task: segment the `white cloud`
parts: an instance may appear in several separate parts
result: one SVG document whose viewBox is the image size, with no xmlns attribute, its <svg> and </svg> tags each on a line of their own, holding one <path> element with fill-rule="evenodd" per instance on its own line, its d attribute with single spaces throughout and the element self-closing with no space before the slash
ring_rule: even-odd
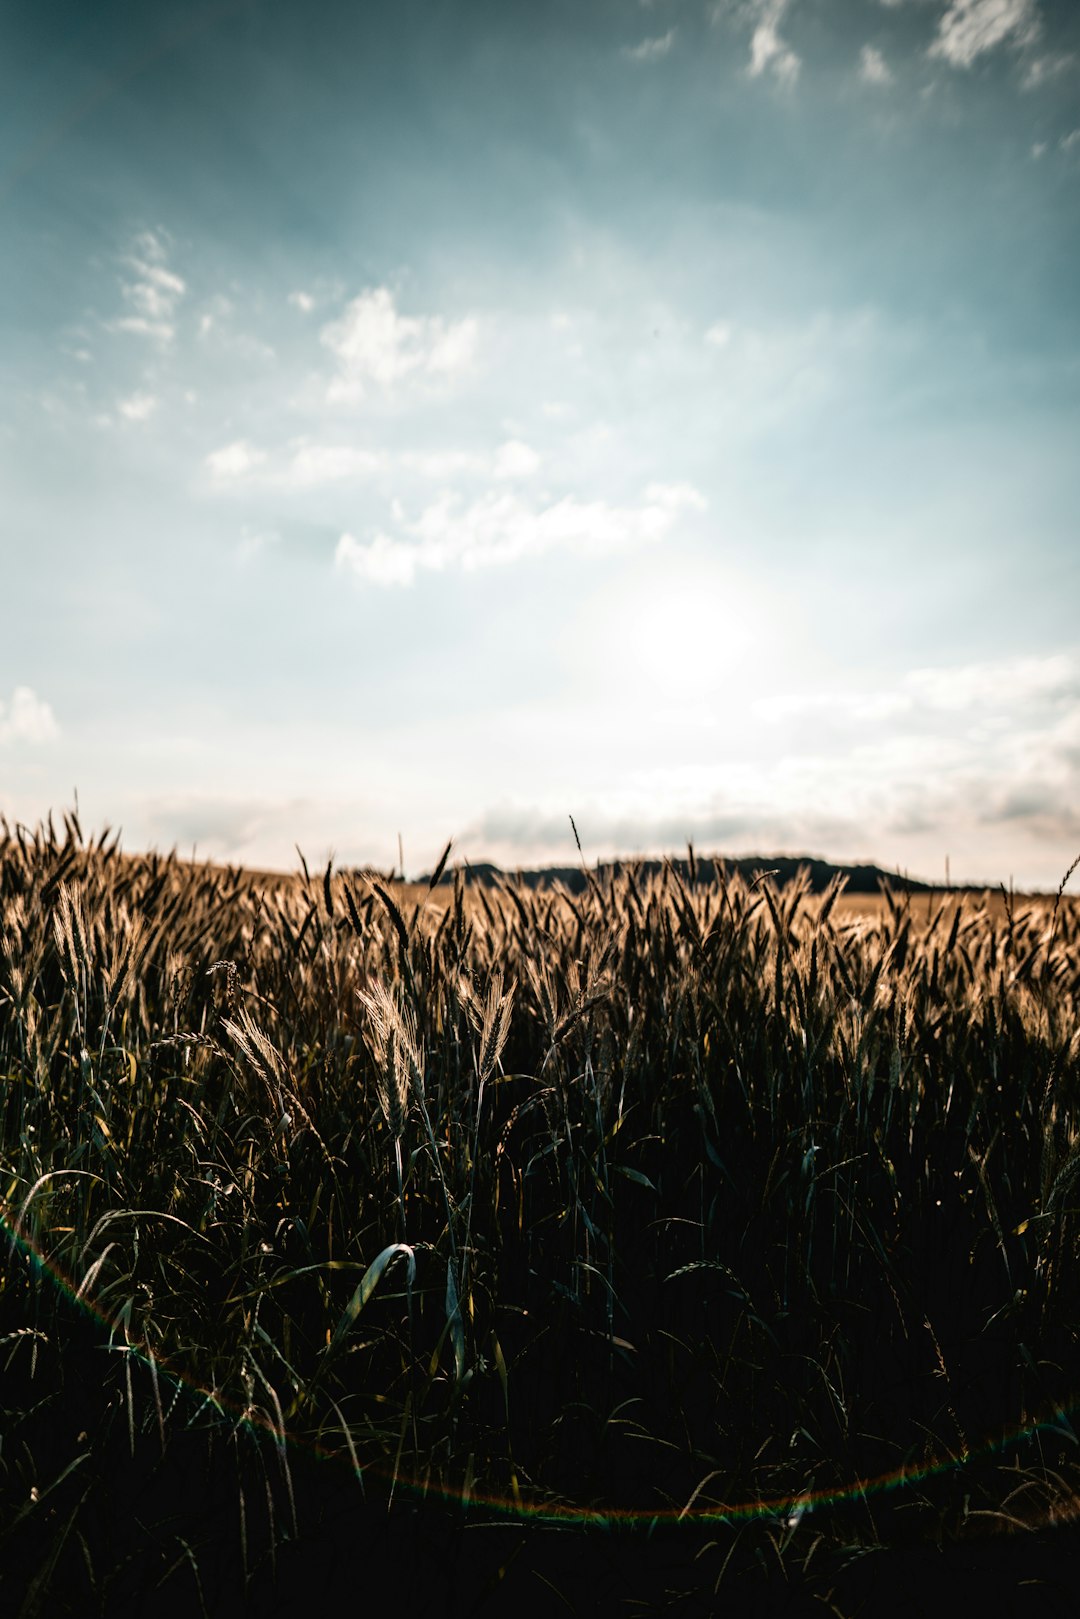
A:
<svg viewBox="0 0 1080 1619">
<path fill-rule="evenodd" d="M 539 469 L 541 458 L 533 448 L 517 439 L 505 441 L 493 454 L 462 450 L 406 451 L 397 456 L 397 465 L 429 481 L 446 484 L 458 479 L 513 480 L 531 477 Z"/>
<path fill-rule="evenodd" d="M 1023 709 L 1037 703 L 1057 704 L 1080 701 L 1080 660 L 1068 653 L 1038 658 L 1021 658 L 971 664 L 953 668 L 930 668 L 911 671 L 904 683 L 914 700 L 934 709 L 953 711 L 981 706 L 1007 710 Z"/>
<path fill-rule="evenodd" d="M 324 443 L 298 437 L 273 452 L 246 439 L 237 440 L 205 456 L 205 466 L 218 482 L 241 481 L 279 490 L 303 491 L 338 483 L 361 481 L 394 467 L 431 481 L 446 484 L 462 479 L 508 482 L 530 479 L 539 469 L 542 459 L 534 448 L 518 439 L 506 440 L 495 451 L 483 454 L 467 450 L 405 451 L 393 456 L 383 450 L 343 443 Z"/>
<path fill-rule="evenodd" d="M 335 551 L 335 566 L 341 571 L 350 572 L 365 582 L 380 585 L 410 585 L 414 582 L 418 566 L 442 566 L 428 560 L 420 560 L 417 547 L 407 542 L 395 540 L 382 533 L 377 533 L 372 540 L 362 543 L 349 533 L 342 533 Z"/>
<path fill-rule="evenodd" d="M 340 319 L 323 327 L 319 337 L 338 361 L 338 375 L 330 385 L 329 396 L 332 402 L 352 402 L 363 396 L 365 383 L 374 382 L 387 390 L 408 376 L 451 377 L 468 369 L 473 361 L 479 329 L 474 318 L 448 323 L 438 316 L 403 316 L 396 310 L 393 292 L 384 286 L 364 291 L 349 303 Z"/>
<path fill-rule="evenodd" d="M 168 322 L 154 322 L 142 317 L 119 317 L 107 323 L 107 329 L 112 332 L 121 332 L 149 338 L 163 345 L 170 344 L 175 334 L 175 328 Z"/>
<path fill-rule="evenodd" d="M 0 744 L 23 742 L 41 744 L 53 739 L 60 733 L 50 705 L 39 698 L 30 687 L 20 686 L 15 688 L 10 703 L 0 700 Z"/>
<path fill-rule="evenodd" d="M 797 80 L 800 68 L 800 59 L 781 37 L 780 29 L 791 0 L 751 0 L 751 14 L 754 19 L 749 72 L 752 77 L 757 77 L 767 70 L 772 71 L 782 84 L 790 86 Z"/>
<path fill-rule="evenodd" d="M 640 505 L 616 508 L 603 501 L 582 501 L 570 496 L 536 509 L 512 494 L 490 492 L 465 506 L 457 495 L 445 494 L 425 509 L 413 523 L 403 522 L 403 536 L 379 533 L 366 542 L 343 533 L 334 556 L 337 567 L 373 584 L 412 584 L 420 571 L 441 572 L 455 567 L 467 571 L 506 564 L 558 550 L 604 554 L 666 537 L 681 512 L 704 509 L 704 498 L 689 485 L 648 485 Z"/>
<path fill-rule="evenodd" d="M 967 68 L 981 55 L 1007 41 L 1017 47 L 1031 43 L 1040 29 L 1035 0 L 951 0 L 939 21 L 938 34 L 929 51 L 930 56 L 943 58 L 953 66 Z"/>
<path fill-rule="evenodd" d="M 706 331 L 704 335 L 705 342 L 711 346 L 719 348 L 724 348 L 728 346 L 732 337 L 732 327 L 728 321 L 719 321 L 712 324 Z"/>
<path fill-rule="evenodd" d="M 132 422 L 142 422 L 147 420 L 157 408 L 159 401 L 155 396 L 144 392 L 138 391 L 120 402 L 117 408 L 125 420 Z"/>
<path fill-rule="evenodd" d="M 206 456 L 206 465 L 215 479 L 224 480 L 243 478 L 266 460 L 265 451 L 245 440 L 237 440 Z"/>
<path fill-rule="evenodd" d="M 1025 90 L 1033 90 L 1059 77 L 1075 63 L 1076 57 L 1071 53 L 1054 53 L 1034 58 L 1028 65 L 1021 82 L 1021 88 Z"/>
<path fill-rule="evenodd" d="M 864 45 L 860 53 L 859 77 L 867 84 L 884 85 L 892 83 L 893 75 L 881 51 L 874 46 Z"/>
<path fill-rule="evenodd" d="M 876 692 L 821 691 L 785 693 L 755 700 L 752 705 L 754 714 L 762 721 L 776 723 L 792 720 L 831 718 L 836 721 L 854 724 L 876 722 L 910 710 L 912 705 L 909 696 L 900 692 Z"/>
<path fill-rule="evenodd" d="M 511 440 L 504 443 L 497 452 L 493 472 L 494 477 L 500 480 L 513 480 L 529 478 L 537 471 L 540 465 L 540 457 L 536 451 L 528 445 L 518 440 Z"/>
<path fill-rule="evenodd" d="M 307 490 L 334 483 L 370 477 L 387 465 L 384 453 L 348 444 L 324 444 L 299 437 L 272 456 L 266 449 L 247 440 L 238 440 L 208 455 L 205 463 L 213 476 L 220 481 L 257 479 L 261 485 L 288 490 Z"/>
<path fill-rule="evenodd" d="M 311 313 L 315 306 L 315 299 L 308 293 L 298 289 L 288 295 L 288 303 L 305 314 Z"/>
<path fill-rule="evenodd" d="M 533 802 L 508 798 L 462 832 L 461 843 L 512 864 L 524 859 L 545 860 L 567 845 L 566 808 L 572 807 L 589 855 L 679 848 L 690 836 L 699 850 L 818 852 L 835 859 L 872 858 L 928 876 L 941 876 L 947 850 L 959 880 L 993 881 L 1026 871 L 1028 885 L 1054 885 L 1080 844 L 1080 648 L 1067 653 L 914 671 L 878 691 L 802 692 L 757 708 L 752 740 L 724 747 L 722 765 L 702 757 L 682 767 L 640 754 L 636 765 L 607 778 L 548 780 L 549 797 Z M 634 726 L 649 735 L 650 712 L 635 705 Z M 777 728 L 763 731 L 760 722 L 767 712 Z"/>
<path fill-rule="evenodd" d="M 674 43 L 677 30 L 673 27 L 661 36 L 644 38 L 638 45 L 623 47 L 623 55 L 628 59 L 637 63 L 647 63 L 656 61 L 668 55 Z"/>
<path fill-rule="evenodd" d="M 272 481 L 294 488 L 310 488 L 332 482 L 365 478 L 378 471 L 384 464 L 385 459 L 380 453 L 349 445 L 329 445 L 299 441 L 293 445 L 291 457 L 284 465 L 284 471 Z"/>
<path fill-rule="evenodd" d="M 472 452 L 457 450 L 444 450 L 427 452 L 402 452 L 399 458 L 400 464 L 403 468 L 433 482 L 448 482 L 460 477 L 488 475 L 490 469 L 487 458 Z"/>
<path fill-rule="evenodd" d="M 910 671 L 896 686 L 879 690 L 799 692 L 758 700 L 753 708 L 763 720 L 778 721 L 814 715 L 852 723 L 872 723 L 902 715 L 982 713 L 981 717 L 1016 714 L 1039 707 L 1059 708 L 1080 702 L 1080 659 L 1071 653 L 1037 658 L 1018 658 L 948 667 L 929 667 Z"/>
<path fill-rule="evenodd" d="M 175 334 L 174 318 L 177 304 L 187 291 L 186 282 L 167 265 L 167 244 L 162 232 L 144 231 L 136 238 L 132 252 L 125 256 L 123 262 L 133 278 L 121 281 L 121 293 L 129 313 L 108 323 L 108 329 L 147 337 L 163 345 L 170 344 Z"/>
<path fill-rule="evenodd" d="M 1067 153 L 1070 153 L 1080 146 L 1080 127 L 1073 130 L 1062 138 L 1060 142 L 1061 150 Z"/>
</svg>

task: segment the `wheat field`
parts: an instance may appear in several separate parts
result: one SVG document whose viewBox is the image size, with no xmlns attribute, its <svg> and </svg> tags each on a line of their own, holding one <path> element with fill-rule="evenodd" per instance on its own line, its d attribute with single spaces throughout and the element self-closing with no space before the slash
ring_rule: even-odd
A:
<svg viewBox="0 0 1080 1619">
<path fill-rule="evenodd" d="M 606 1611 L 712 1613 L 720 1600 L 813 1601 L 853 1614 L 881 1571 L 927 1556 L 1035 1543 L 1076 1514 L 1080 1022 L 1080 913 L 1071 899 L 883 893 L 873 904 L 740 878 L 709 860 L 549 889 L 410 886 L 330 869 L 281 881 L 156 855 L 126 856 L 67 817 L 63 828 L 7 829 L 0 844 L 0 1196 L 5 1254 L 1 1283 L 0 1595 L 12 1613 L 269 1612 L 368 1560 L 391 1556 L 409 1612 L 578 1611 L 581 1569 Z"/>
</svg>

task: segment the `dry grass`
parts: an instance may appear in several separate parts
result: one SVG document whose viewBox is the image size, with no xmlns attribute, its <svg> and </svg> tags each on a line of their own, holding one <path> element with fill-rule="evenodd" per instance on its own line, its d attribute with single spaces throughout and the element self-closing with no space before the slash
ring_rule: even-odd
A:
<svg viewBox="0 0 1080 1619">
<path fill-rule="evenodd" d="M 0 1488 L 8 1530 L 0 1555 L 10 1589 L 110 1612 L 124 1583 L 220 1591 L 302 1533 L 312 1497 L 293 1477 L 313 1452 L 339 1458 L 336 1489 L 360 1479 L 370 1507 L 419 1491 L 509 1503 L 521 1512 L 668 1515 L 689 1535 L 702 1514 L 724 1514 L 682 1559 L 688 1589 L 706 1591 L 767 1555 L 786 1579 L 829 1567 L 830 1548 L 949 1537 L 1072 1511 L 1076 1344 L 1080 922 L 1075 904 L 883 897 L 873 906 L 702 874 L 590 882 L 584 893 L 411 888 L 320 874 L 277 881 L 86 846 L 73 829 L 0 842 L 4 951 L 0 974 L 0 1179 L 10 1256 L 0 1286 L 6 1409 Z M 195 1454 L 232 1492 L 226 1557 L 220 1515 L 175 1482 Z M 133 1551 L 111 1527 L 138 1478 L 172 1494 L 141 1496 Z M 867 1495 L 863 1483 L 892 1473 L 899 1487 Z"/>
</svg>

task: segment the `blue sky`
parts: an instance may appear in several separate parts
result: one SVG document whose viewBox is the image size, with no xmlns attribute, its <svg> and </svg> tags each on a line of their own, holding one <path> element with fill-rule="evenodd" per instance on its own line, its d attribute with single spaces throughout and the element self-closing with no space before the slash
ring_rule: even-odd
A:
<svg viewBox="0 0 1080 1619">
<path fill-rule="evenodd" d="M 368 861 L 422 871 L 452 835 L 457 855 L 515 865 L 572 860 L 571 812 L 589 857 L 659 851 L 804 852 L 963 879 L 1054 886 L 1080 847 L 1080 454 L 1080 10 L 1045 0 L 605 0 L 530 4 L 71 4 L 9 5 L 0 21 L 0 523 L 0 812 L 28 823 L 77 799 L 87 827 L 122 826 L 124 842 L 287 868 L 298 842 L 311 860 Z"/>
</svg>

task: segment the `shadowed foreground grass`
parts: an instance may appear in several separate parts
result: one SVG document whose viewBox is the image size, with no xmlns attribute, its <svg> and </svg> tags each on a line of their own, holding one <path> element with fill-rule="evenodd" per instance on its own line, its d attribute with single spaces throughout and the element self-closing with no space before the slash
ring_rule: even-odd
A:
<svg viewBox="0 0 1080 1619">
<path fill-rule="evenodd" d="M 406 905 L 383 883 L 332 874 L 268 888 L 244 875 L 85 843 L 70 819 L 63 832 L 9 833 L 0 844 L 0 1191 L 5 1259 L 0 1284 L 0 1598 L 11 1613 L 260 1612 L 387 1581 L 410 1613 L 629 1611 L 870 1611 L 956 1572 L 974 1600 L 1011 1590 L 1035 1612 L 1067 1611 L 1080 1459 L 1071 1413 L 1080 1380 L 1078 914 L 1072 902 L 884 899 L 877 913 L 856 915 L 798 885 L 749 884 L 708 863 L 565 890 L 438 891 Z"/>
</svg>

